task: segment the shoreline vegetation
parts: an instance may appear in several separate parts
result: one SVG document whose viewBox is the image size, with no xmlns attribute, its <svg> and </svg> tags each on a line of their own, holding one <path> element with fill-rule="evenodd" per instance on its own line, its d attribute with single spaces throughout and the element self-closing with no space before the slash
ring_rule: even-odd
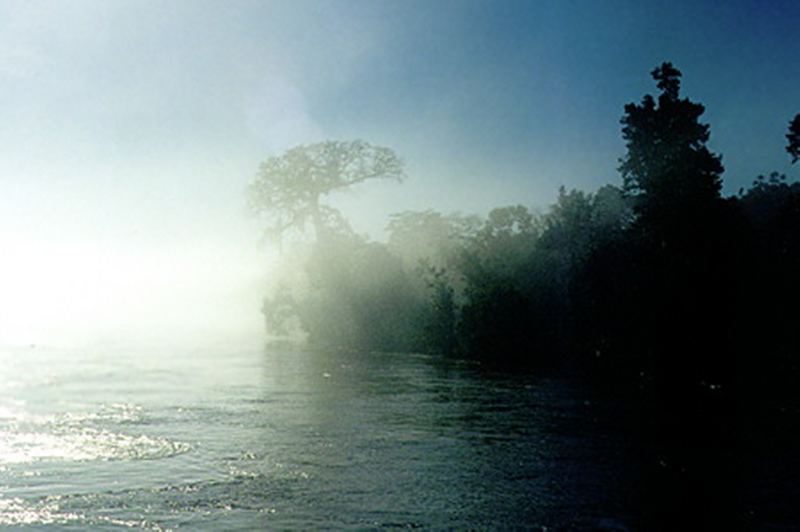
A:
<svg viewBox="0 0 800 532">
<path fill-rule="evenodd" d="M 250 208 L 268 222 L 267 238 L 278 240 L 309 229 L 314 238 L 286 253 L 285 277 L 263 301 L 266 330 L 279 338 L 302 334 L 309 348 L 418 352 L 468 359 L 510 371 L 562 372 L 583 377 L 589 385 L 641 402 L 642 415 L 630 423 L 648 441 L 646 483 L 654 489 L 646 512 L 656 529 L 680 525 L 682 511 L 707 516 L 696 527 L 759 523 L 759 516 L 743 516 L 735 502 L 741 491 L 755 488 L 738 468 L 736 456 L 761 456 L 798 438 L 782 431 L 798 408 L 800 330 L 800 185 L 777 173 L 757 177 L 750 188 L 730 197 L 721 196 L 723 158 L 707 149 L 711 129 L 700 120 L 705 107 L 680 95 L 681 72 L 666 62 L 651 72 L 659 92 L 625 106 L 621 122 L 626 151 L 620 162 L 621 185 L 608 184 L 592 192 L 561 188 L 555 203 L 541 215 L 520 204 L 493 209 L 486 218 L 428 210 L 391 214 L 387 243 L 374 242 L 351 231 L 344 216 L 324 203 L 327 194 L 374 179 L 403 180 L 403 166 L 391 150 L 359 142 L 329 142 L 296 148 L 264 163 L 249 190 Z M 800 155 L 800 117 L 790 120 L 786 150 L 795 163 Z"/>
<path fill-rule="evenodd" d="M 709 127 L 700 120 L 704 107 L 680 95 L 680 72 L 668 62 L 651 72 L 660 93 L 626 105 L 621 122 L 627 152 L 620 160 L 621 185 L 607 184 L 592 192 L 561 188 L 555 203 L 541 215 L 520 204 L 496 208 L 485 217 L 424 210 L 391 214 L 386 244 L 353 233 L 343 215 L 325 204 L 326 195 L 376 179 L 404 180 L 402 162 L 391 150 L 362 142 L 328 142 L 298 147 L 264 162 L 248 191 L 249 209 L 267 222 L 265 240 L 291 242 L 292 233 L 314 235 L 302 244 L 286 245 L 284 277 L 266 297 L 262 308 L 268 333 L 279 339 L 304 337 L 307 347 L 419 352 L 458 356 L 511 367 L 537 368 L 574 365 L 622 378 L 684 380 L 715 390 L 734 385 L 737 372 L 787 385 L 796 382 L 800 284 L 800 185 L 777 173 L 757 177 L 750 188 L 730 197 L 721 196 L 722 157 L 708 151 Z M 787 151 L 795 163 L 800 155 L 800 114 L 789 123 Z"/>
</svg>

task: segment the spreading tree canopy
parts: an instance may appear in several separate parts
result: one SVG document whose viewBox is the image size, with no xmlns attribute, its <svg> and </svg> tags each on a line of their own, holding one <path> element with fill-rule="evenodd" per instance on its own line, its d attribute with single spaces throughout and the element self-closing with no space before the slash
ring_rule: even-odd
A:
<svg viewBox="0 0 800 532">
<path fill-rule="evenodd" d="M 291 230 L 306 231 L 310 226 L 318 240 L 328 232 L 344 228 L 348 224 L 336 209 L 320 202 L 323 198 L 334 192 L 340 191 L 367 180 L 380 179 L 403 180 L 404 174 L 402 162 L 391 149 L 373 145 L 360 140 L 350 141 L 329 141 L 295 147 L 278 156 L 271 157 L 261 164 L 255 179 L 249 186 L 247 192 L 250 211 L 267 221 L 265 236 L 270 239 L 279 239 Z"/>
</svg>

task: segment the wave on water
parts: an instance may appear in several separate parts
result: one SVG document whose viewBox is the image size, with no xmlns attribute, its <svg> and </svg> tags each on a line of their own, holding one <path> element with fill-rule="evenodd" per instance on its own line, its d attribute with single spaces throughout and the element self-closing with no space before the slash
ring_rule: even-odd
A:
<svg viewBox="0 0 800 532">
<path fill-rule="evenodd" d="M 0 498 L 0 526 L 62 525 L 131 528 L 158 531 L 169 530 L 156 523 L 148 520 L 126 519 L 98 516 L 90 518 L 83 514 L 62 509 L 60 497 L 49 497 L 44 500 L 29 502 L 19 498 Z"/>
<path fill-rule="evenodd" d="M 48 461 L 131 460 L 141 460 L 165 458 L 186 452 L 191 447 L 186 443 L 173 441 L 166 438 L 141 434 L 131 434 L 121 429 L 141 421 L 141 408 L 134 405 L 117 404 L 102 408 L 97 412 L 60 414 L 48 416 L 30 416 L 19 414 L 5 417 L 0 425 L 0 465 Z"/>
</svg>

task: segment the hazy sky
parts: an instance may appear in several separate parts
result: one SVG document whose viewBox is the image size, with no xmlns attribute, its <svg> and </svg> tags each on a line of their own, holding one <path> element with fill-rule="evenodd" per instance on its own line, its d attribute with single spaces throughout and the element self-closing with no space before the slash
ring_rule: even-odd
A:
<svg viewBox="0 0 800 532">
<path fill-rule="evenodd" d="M 261 160 L 296 144 L 320 140 L 360 138 L 394 148 L 408 163 L 408 183 L 368 185 L 339 202 L 358 230 L 379 236 L 389 213 L 411 208 L 481 212 L 510 202 L 542 207 L 553 201 L 558 185 L 588 189 L 619 180 L 615 169 L 623 148 L 618 126 L 624 105 L 654 90 L 648 71 L 668 59 L 684 72 L 684 94 L 706 105 L 713 149 L 723 154 L 727 194 L 749 184 L 757 174 L 776 170 L 799 176 L 784 150 L 787 123 L 800 109 L 800 66 L 797 35 L 799 2 L 483 1 L 354 1 L 320 2 L 170 1 L 58 2 L 0 1 L 0 250 L 0 340 L 26 341 L 76 329 L 78 324 L 107 322 L 106 335 L 137 320 L 147 329 L 176 327 L 188 306 L 209 326 L 247 314 L 256 322 L 262 257 L 255 248 L 257 226 L 244 217 L 243 190 Z"/>
</svg>

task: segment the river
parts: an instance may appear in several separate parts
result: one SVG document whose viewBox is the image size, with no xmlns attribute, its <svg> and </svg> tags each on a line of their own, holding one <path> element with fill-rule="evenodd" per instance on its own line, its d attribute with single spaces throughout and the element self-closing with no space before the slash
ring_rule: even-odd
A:
<svg viewBox="0 0 800 532">
<path fill-rule="evenodd" d="M 484 371 L 472 364 L 409 354 L 265 351 L 260 349 L 57 349 L 32 347 L 2 350 L 0 364 L 0 525 L 25 525 L 72 529 L 99 528 L 187 529 L 340 528 L 621 528 L 630 520 L 635 483 L 631 483 L 630 442 L 618 431 L 603 429 L 602 405 L 562 381 Z"/>
<path fill-rule="evenodd" d="M 33 528 L 189 530 L 434 528 L 439 529 L 630 530 L 651 528 L 659 523 L 658 510 L 683 523 L 679 503 L 688 487 L 703 509 L 708 491 L 672 460 L 669 450 L 637 437 L 634 404 L 565 379 L 489 370 L 475 364 L 420 355 L 223 348 L 59 349 L 32 346 L 0 350 L 0 526 Z M 730 470 L 739 484 L 710 479 L 713 491 L 745 485 L 744 498 L 726 507 L 752 530 L 788 530 L 798 519 L 793 499 L 798 492 L 793 471 L 800 470 L 794 438 L 785 438 L 785 421 L 770 431 L 762 418 L 758 448 L 730 455 L 717 445 L 708 449 L 719 471 Z"/>
</svg>

